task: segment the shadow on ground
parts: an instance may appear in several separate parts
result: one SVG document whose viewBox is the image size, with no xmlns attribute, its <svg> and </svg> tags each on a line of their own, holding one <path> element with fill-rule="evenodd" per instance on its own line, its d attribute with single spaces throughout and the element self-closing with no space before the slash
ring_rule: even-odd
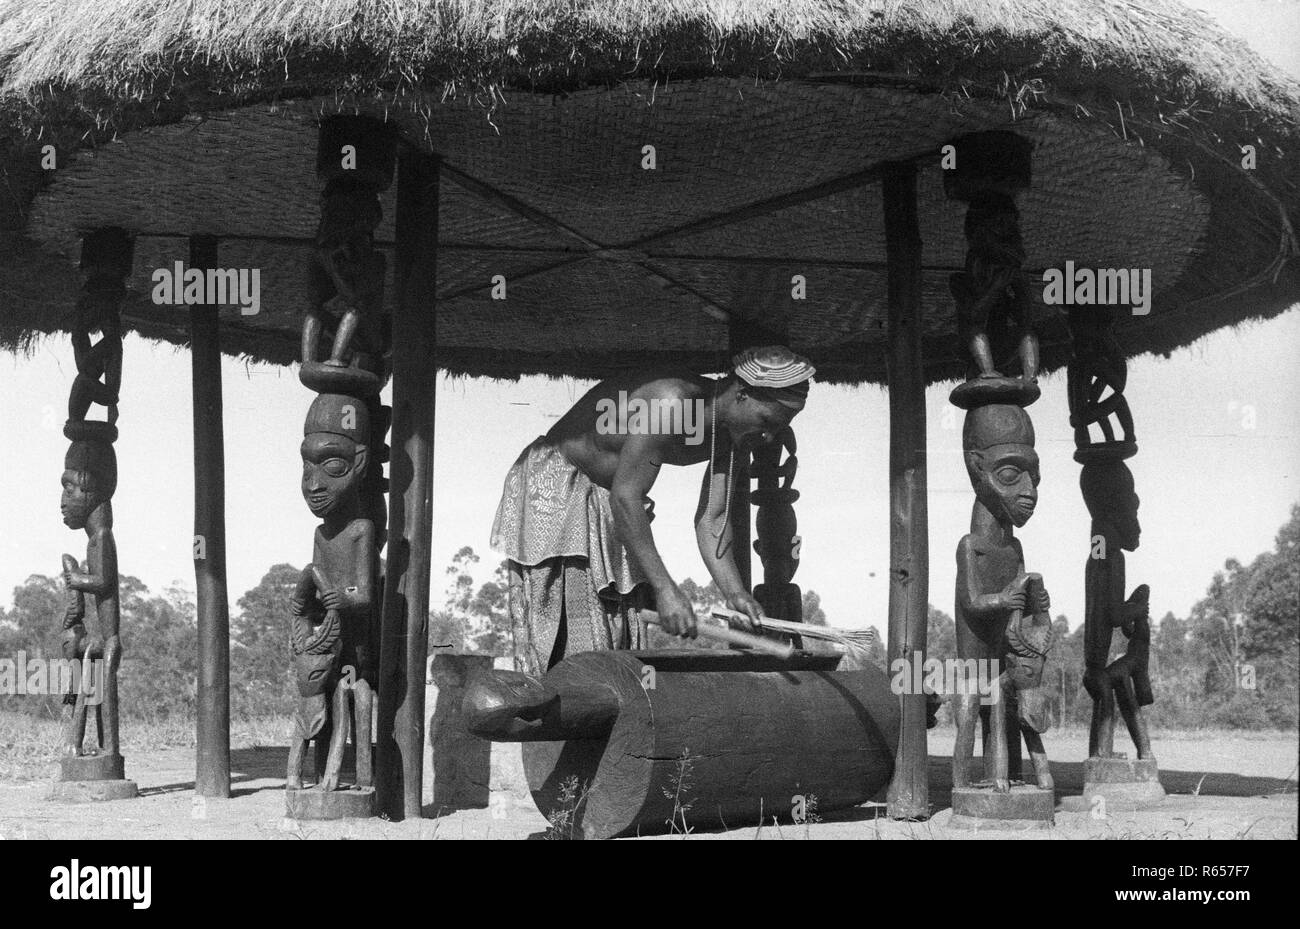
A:
<svg viewBox="0 0 1300 929">
<path fill-rule="evenodd" d="M 231 755 L 231 797 L 251 795 L 261 790 L 283 790 L 288 762 L 288 746 L 257 746 L 252 748 L 232 750 Z M 140 790 L 142 797 L 194 790 L 196 782 L 192 779 L 157 786 Z M 344 757 L 344 774 L 351 777 L 354 763 L 354 752 L 349 744 Z M 310 755 L 306 766 L 310 769 Z M 260 781 L 269 783 L 255 784 Z"/>
<path fill-rule="evenodd" d="M 1161 781 L 1167 793 L 1211 797 L 1250 798 L 1297 793 L 1296 780 L 1228 773 L 1161 769 Z M 231 751 L 232 797 L 248 796 L 266 790 L 283 791 L 288 755 L 288 746 L 259 746 Z M 951 807 L 951 755 L 931 755 L 929 762 L 930 805 L 932 815 Z M 1065 797 L 1082 794 L 1084 770 L 1083 762 L 1053 762 L 1051 767 L 1059 804 Z M 873 802 L 854 808 L 820 813 L 821 821 L 828 823 L 855 823 L 888 818 L 883 794 Z M 170 794 L 194 790 L 195 782 L 190 779 L 141 790 L 143 796 Z M 449 816 L 456 811 L 441 805 L 425 804 L 422 818 L 433 820 Z M 349 745 L 344 765 L 344 780 L 350 780 L 353 768 L 353 753 Z M 703 832 L 725 832 L 719 828 L 699 830 Z M 529 838 L 545 838 L 540 831 Z M 1031 773 L 1026 758 L 1026 773 Z"/>
<path fill-rule="evenodd" d="M 1297 792 L 1297 780 L 1257 776 L 1245 776 L 1231 773 L 1170 770 L 1160 769 L 1160 782 L 1168 794 L 1245 798 L 1263 797 Z M 931 755 L 929 762 L 929 796 L 932 814 L 951 807 L 952 775 L 952 756 Z M 1080 762 L 1061 762 L 1052 761 L 1050 765 L 1059 804 L 1064 797 L 1082 794 L 1084 783 L 1084 764 Z M 824 813 L 821 818 L 827 822 L 848 822 L 867 821 L 888 815 L 882 796 L 875 799 L 881 802 L 846 810 Z M 1026 759 L 1026 775 L 1033 776 Z"/>
</svg>

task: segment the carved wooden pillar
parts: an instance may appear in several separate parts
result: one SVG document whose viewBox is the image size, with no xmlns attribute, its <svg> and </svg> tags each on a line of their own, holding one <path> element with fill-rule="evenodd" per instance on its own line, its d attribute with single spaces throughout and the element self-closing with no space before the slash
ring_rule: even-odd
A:
<svg viewBox="0 0 1300 929">
<path fill-rule="evenodd" d="M 198 630 L 198 667 L 196 795 L 209 798 L 230 797 L 229 621 L 225 534 L 223 411 L 218 306 L 199 303 L 190 309 L 192 378 L 194 493 L 195 497 L 193 555 L 196 580 L 196 606 Z M 196 236 L 190 238 L 190 267 L 204 270 L 218 267 L 218 244 L 214 237 Z"/>
<path fill-rule="evenodd" d="M 1138 452 L 1134 426 L 1125 394 L 1127 368 L 1125 356 L 1114 335 L 1116 308 L 1105 306 L 1072 306 L 1069 315 L 1074 354 L 1067 371 L 1067 394 L 1076 447 L 1075 460 L 1081 463 L 1080 486 L 1092 520 L 1085 574 L 1085 686 L 1094 703 L 1084 781 L 1084 800 L 1092 807 L 1098 798 L 1127 808 L 1153 806 L 1165 798 L 1142 709 L 1154 702 L 1148 667 L 1150 634 L 1148 586 L 1139 584 L 1126 599 L 1125 551 L 1135 550 L 1139 542 L 1138 500 L 1132 475 L 1125 461 Z M 1117 709 L 1135 745 L 1137 760 L 1113 750 Z M 1109 661 L 1115 628 L 1121 629 L 1129 644 L 1125 656 Z M 1097 427 L 1101 436 L 1094 438 L 1091 428 Z"/>
<path fill-rule="evenodd" d="M 1031 519 L 1036 505 L 1039 470 L 1033 423 L 1025 409 L 1038 398 L 1038 344 L 1029 319 L 1031 301 L 1023 268 L 1025 254 L 1015 197 L 1030 185 L 1032 143 L 1008 131 L 980 132 L 955 140 L 956 168 L 945 173 L 946 195 L 968 204 L 964 224 L 967 247 L 964 271 L 951 275 L 950 286 L 956 305 L 960 341 L 971 357 L 967 380 L 952 391 L 949 401 L 966 411 L 962 434 L 964 463 L 975 495 L 969 531 L 957 547 L 956 621 L 958 657 L 980 669 L 960 682 L 952 700 L 959 728 L 953 756 L 953 826 L 977 827 L 1012 822 L 1019 827 L 1047 827 L 1053 820 L 1053 784 L 1041 737 L 1048 724 L 1042 673 L 1052 634 L 1050 604 L 1041 576 L 1027 572 L 1024 556 L 1013 532 Z M 977 720 L 984 726 L 984 779 L 972 785 L 970 772 Z M 1036 784 L 1021 783 L 1021 734 L 1033 755 Z"/>
<path fill-rule="evenodd" d="M 321 219 L 316 239 L 312 301 L 303 320 L 301 383 L 317 393 L 304 422 L 302 496 L 322 522 L 314 535 L 312 561 L 303 571 L 292 601 L 293 623 L 292 650 L 300 701 L 290 745 L 286 797 L 288 815 L 300 818 L 336 818 L 373 815 L 377 811 L 371 733 L 380 678 L 379 631 L 382 613 L 380 554 L 386 535 L 383 464 L 389 456 L 385 440 L 389 411 L 379 402 L 392 330 L 382 301 L 387 263 L 373 239 L 383 215 L 379 195 L 392 184 L 398 138 L 389 125 L 365 116 L 335 116 L 322 121 L 316 169 L 323 186 Z M 303 790 L 307 744 L 315 740 L 317 790 Z M 352 785 L 342 785 L 344 748 L 350 736 L 357 752 Z"/>
<path fill-rule="evenodd" d="M 754 523 L 757 537 L 752 546 L 763 564 L 764 581 L 753 589 L 754 596 L 762 605 L 764 616 L 802 623 L 802 592 L 792 579 L 799 565 L 801 541 L 797 531 L 797 519 L 793 505 L 800 493 L 792 485 L 798 467 L 796 439 L 792 428 L 787 428 L 775 441 L 754 451 L 749 474 L 758 484 L 749 497 L 757 509 Z M 794 647 L 802 647 L 801 637 L 793 636 Z M 784 462 L 780 460 L 784 449 L 788 453 Z"/>
<path fill-rule="evenodd" d="M 411 149 L 404 149 L 399 159 L 396 218 L 398 306 L 393 328 L 393 430 L 389 526 L 390 538 L 382 627 L 380 705 L 378 741 L 380 809 L 393 819 L 421 816 L 424 736 L 424 693 L 426 669 L 432 502 L 434 419 L 436 378 L 436 305 L 435 298 L 439 189 L 439 158 Z"/>
<path fill-rule="evenodd" d="M 118 672 L 122 656 L 118 562 L 113 526 L 112 498 L 117 486 L 117 464 L 114 448 L 122 368 L 121 309 L 133 260 L 133 244 L 123 229 L 107 228 L 89 233 L 83 241 L 81 267 L 87 273 L 71 334 L 78 373 L 68 397 L 69 416 L 63 430 L 70 443 L 63 464 L 61 510 L 66 527 L 85 532 L 87 542 L 84 568 L 70 553 L 62 556 L 66 603 L 62 621 L 64 658 L 80 662 L 76 690 L 64 697 L 70 707 L 63 738 L 60 780 L 54 785 L 54 797 L 70 800 L 103 800 L 135 797 L 136 784 L 126 779 L 124 761 L 120 752 Z M 90 752 L 84 748 L 87 718 L 95 719 L 97 737 Z M 87 419 L 93 404 L 105 407 L 105 420 Z M 90 341 L 96 331 L 102 336 L 96 344 Z"/>
</svg>

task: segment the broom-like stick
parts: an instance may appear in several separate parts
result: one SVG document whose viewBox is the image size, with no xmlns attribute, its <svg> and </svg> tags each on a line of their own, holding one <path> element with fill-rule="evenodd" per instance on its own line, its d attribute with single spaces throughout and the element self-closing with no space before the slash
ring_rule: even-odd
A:
<svg viewBox="0 0 1300 929">
<path fill-rule="evenodd" d="M 786 660 L 794 654 L 795 650 L 789 643 L 761 637 L 704 621 L 697 624 L 697 631 L 699 636 L 725 642 L 729 644 L 775 656 Z M 645 622 L 658 625 L 660 621 L 659 615 L 654 611 L 642 610 L 640 616 Z"/>
<path fill-rule="evenodd" d="M 858 630 L 848 630 L 777 619 L 764 616 L 760 618 L 759 625 L 762 629 L 826 641 L 856 649 L 866 649 L 877 639 L 877 631 L 873 628 Z M 720 607 L 716 607 L 711 610 L 713 616 L 725 621 L 736 619 L 747 620 L 746 614 Z"/>
</svg>

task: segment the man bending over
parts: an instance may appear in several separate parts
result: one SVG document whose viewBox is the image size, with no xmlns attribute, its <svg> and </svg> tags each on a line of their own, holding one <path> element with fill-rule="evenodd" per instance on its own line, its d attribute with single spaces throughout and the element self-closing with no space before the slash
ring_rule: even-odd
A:
<svg viewBox="0 0 1300 929">
<path fill-rule="evenodd" d="M 492 531 L 492 546 L 509 560 L 509 607 L 519 670 L 540 674 L 571 653 L 589 650 L 642 647 L 642 630 L 635 611 L 653 606 L 665 631 L 691 638 L 697 631 L 692 605 L 666 570 L 652 535 L 653 502 L 647 497 L 663 465 L 688 466 L 708 461 L 695 516 L 696 537 L 705 565 L 729 607 L 757 621 L 762 609 L 743 584 L 736 562 L 729 516 L 734 496 L 734 457 L 774 440 L 804 406 L 814 367 L 785 347 L 751 349 L 733 358 L 733 372 L 717 380 L 678 370 L 650 371 L 608 379 L 591 388 L 547 433 L 525 448 L 508 473 Z M 748 506 L 743 496 L 733 505 Z"/>
</svg>

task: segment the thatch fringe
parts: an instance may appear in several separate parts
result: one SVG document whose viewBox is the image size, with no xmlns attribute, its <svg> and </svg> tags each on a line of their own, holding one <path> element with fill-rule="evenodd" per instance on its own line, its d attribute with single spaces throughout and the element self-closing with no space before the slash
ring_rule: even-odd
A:
<svg viewBox="0 0 1300 929">
<path fill-rule="evenodd" d="M 118 0 L 0 0 L 0 94 L 29 94 L 39 110 L 43 89 L 56 88 L 142 101 L 195 80 L 224 95 L 257 86 L 308 84 L 325 74 L 336 88 L 366 92 L 412 85 L 486 90 L 498 86 L 560 89 L 654 73 L 752 74 L 763 77 L 886 66 L 939 77 L 967 57 L 991 54 L 1018 83 L 1067 67 L 1144 86 L 1173 101 L 1191 102 L 1206 93 L 1294 119 L 1295 88 L 1241 43 L 1217 30 L 1205 17 L 1169 0 L 929 0 L 906 2 L 895 0 L 545 0 Z"/>
</svg>

